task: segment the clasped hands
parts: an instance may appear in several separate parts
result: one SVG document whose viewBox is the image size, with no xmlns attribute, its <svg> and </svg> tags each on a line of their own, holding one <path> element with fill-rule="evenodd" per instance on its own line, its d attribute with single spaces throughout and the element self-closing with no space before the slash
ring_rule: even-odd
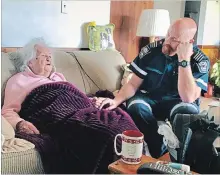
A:
<svg viewBox="0 0 220 175">
<path fill-rule="evenodd" d="M 106 109 L 106 110 L 110 110 L 115 109 L 118 105 L 116 101 L 116 100 L 108 98 L 99 97 L 95 97 L 91 99 L 94 104 L 96 108 L 102 109 L 104 106 L 108 104 L 109 105 Z"/>
</svg>

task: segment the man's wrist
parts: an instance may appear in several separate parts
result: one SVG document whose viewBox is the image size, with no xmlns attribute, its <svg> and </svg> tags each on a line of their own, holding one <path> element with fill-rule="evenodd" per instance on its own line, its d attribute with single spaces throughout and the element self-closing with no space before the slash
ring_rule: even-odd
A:
<svg viewBox="0 0 220 175">
<path fill-rule="evenodd" d="M 180 61 L 178 61 L 178 66 L 181 67 L 185 68 L 189 66 L 190 66 L 190 61 L 184 60 Z"/>
<path fill-rule="evenodd" d="M 189 57 L 178 57 L 178 60 L 179 62 L 184 60 L 189 61 L 192 59 Z"/>
</svg>

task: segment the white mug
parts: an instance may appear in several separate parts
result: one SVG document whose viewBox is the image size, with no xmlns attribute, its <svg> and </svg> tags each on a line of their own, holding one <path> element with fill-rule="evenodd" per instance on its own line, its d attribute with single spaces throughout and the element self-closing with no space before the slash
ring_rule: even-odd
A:
<svg viewBox="0 0 220 175">
<path fill-rule="evenodd" d="M 121 134 L 117 134 L 114 141 L 114 146 L 116 154 L 120 156 L 123 162 L 129 164 L 139 164 L 141 161 L 143 149 L 144 135 L 140 132 L 136 130 L 126 130 Z M 121 137 L 122 139 L 122 146 L 120 154 L 117 150 L 116 145 L 116 141 L 118 137 Z"/>
</svg>

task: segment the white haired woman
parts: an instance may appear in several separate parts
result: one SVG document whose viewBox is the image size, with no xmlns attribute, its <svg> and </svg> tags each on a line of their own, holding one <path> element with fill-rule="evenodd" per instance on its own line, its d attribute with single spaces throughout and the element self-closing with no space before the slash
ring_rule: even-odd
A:
<svg viewBox="0 0 220 175">
<path fill-rule="evenodd" d="M 52 61 L 52 52 L 44 43 L 40 42 L 36 43 L 37 42 L 32 42 L 25 46 L 21 53 L 23 59 L 19 59 L 19 63 L 17 63 L 21 72 L 15 75 L 8 80 L 5 91 L 5 95 L 4 104 L 2 110 L 2 114 L 9 122 L 13 127 L 15 129 L 28 133 L 33 133 L 38 134 L 39 132 L 37 128 L 31 123 L 21 118 L 18 113 L 21 109 L 21 105 L 27 95 L 35 88 L 45 84 L 53 82 L 66 81 L 65 77 L 60 73 L 54 71 Z"/>
</svg>

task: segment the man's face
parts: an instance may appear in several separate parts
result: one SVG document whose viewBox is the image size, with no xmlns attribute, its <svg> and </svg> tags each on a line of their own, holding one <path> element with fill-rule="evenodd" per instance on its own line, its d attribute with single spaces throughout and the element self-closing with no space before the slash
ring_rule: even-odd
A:
<svg viewBox="0 0 220 175">
<path fill-rule="evenodd" d="M 173 27 L 171 26 L 168 31 L 167 35 L 163 44 L 162 51 L 165 54 L 170 56 L 174 56 L 175 55 L 177 51 L 177 46 L 178 48 L 179 44 L 187 42 L 193 42 L 193 40 L 190 35 L 190 31 L 189 30 L 185 30 L 180 28 Z"/>
<path fill-rule="evenodd" d="M 52 69 L 52 55 L 49 49 L 41 46 L 38 46 L 36 47 L 37 51 L 36 58 L 34 58 L 29 62 L 29 66 L 31 70 L 32 70 L 34 74 L 43 76 L 48 77 L 50 76 Z"/>
<path fill-rule="evenodd" d="M 177 48 L 180 43 L 180 37 L 177 32 L 175 32 L 171 29 L 169 29 L 166 38 L 165 36 L 165 40 L 163 44 L 162 51 L 163 53 L 167 55 L 172 56 L 176 54 Z"/>
</svg>

